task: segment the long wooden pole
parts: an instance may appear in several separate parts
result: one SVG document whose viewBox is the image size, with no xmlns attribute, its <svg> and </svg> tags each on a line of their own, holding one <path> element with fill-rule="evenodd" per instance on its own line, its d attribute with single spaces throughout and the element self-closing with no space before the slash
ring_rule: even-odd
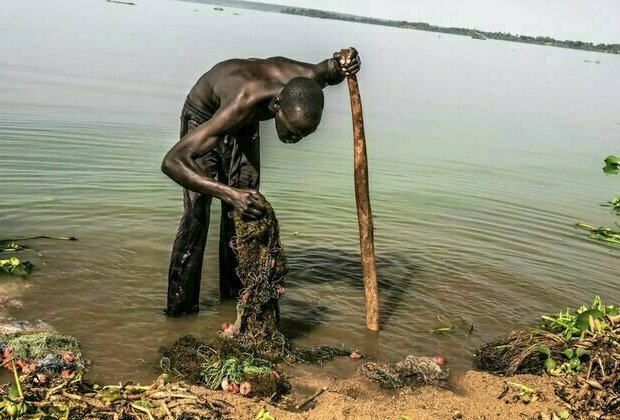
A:
<svg viewBox="0 0 620 420">
<path fill-rule="evenodd" d="M 380 330 L 379 304 L 374 245 L 374 230 L 369 193 L 367 156 L 361 98 L 359 87 L 356 75 L 349 75 L 347 79 L 351 103 L 354 139 L 354 178 L 360 241 L 361 258 L 366 304 L 366 325 L 369 330 L 376 331 Z"/>
</svg>

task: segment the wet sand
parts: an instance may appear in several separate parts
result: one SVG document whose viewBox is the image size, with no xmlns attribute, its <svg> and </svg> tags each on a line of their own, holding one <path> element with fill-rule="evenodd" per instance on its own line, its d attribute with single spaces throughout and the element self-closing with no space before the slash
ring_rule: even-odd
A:
<svg viewBox="0 0 620 420">
<path fill-rule="evenodd" d="M 549 416 L 552 411 L 559 412 L 563 410 L 560 402 L 556 400 L 553 388 L 553 379 L 527 375 L 519 375 L 509 378 L 504 378 L 481 372 L 470 371 L 459 377 L 454 377 L 450 390 L 429 386 L 392 391 L 383 390 L 376 385 L 356 376 L 346 379 L 336 379 L 323 376 L 318 370 L 314 373 L 303 377 L 292 377 L 293 391 L 284 401 L 294 406 L 321 387 L 328 387 L 326 391 L 305 407 L 305 411 L 297 412 L 289 411 L 257 399 L 250 399 L 221 392 L 206 391 L 214 398 L 222 399 L 233 405 L 230 412 L 232 418 L 253 418 L 263 406 L 278 419 L 433 419 L 483 419 L 500 418 L 504 419 L 529 418 L 539 413 Z M 543 396 L 541 400 L 525 404 L 521 401 L 505 403 L 505 399 L 498 399 L 507 381 L 516 382 L 529 386 L 541 392 Z"/>
</svg>

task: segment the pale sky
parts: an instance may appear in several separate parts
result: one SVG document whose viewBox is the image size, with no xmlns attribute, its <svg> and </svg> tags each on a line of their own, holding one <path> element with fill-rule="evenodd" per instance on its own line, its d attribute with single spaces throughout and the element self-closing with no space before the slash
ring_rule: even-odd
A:
<svg viewBox="0 0 620 420">
<path fill-rule="evenodd" d="M 399 20 L 422 21 L 441 26 L 454 26 L 475 28 L 491 31 L 510 32 L 514 34 L 547 35 L 559 39 L 569 39 L 594 42 L 620 43 L 620 0 L 382 0 L 254 0 L 264 2 L 334 11 L 344 13 Z"/>
</svg>

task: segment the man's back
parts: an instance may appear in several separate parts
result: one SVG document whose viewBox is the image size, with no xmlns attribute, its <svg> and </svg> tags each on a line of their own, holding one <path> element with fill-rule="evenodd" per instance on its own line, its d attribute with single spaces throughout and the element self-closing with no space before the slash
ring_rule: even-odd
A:
<svg viewBox="0 0 620 420">
<path fill-rule="evenodd" d="M 188 98 L 193 104 L 209 114 L 213 114 L 220 107 L 243 99 L 250 100 L 250 98 L 259 103 L 263 99 L 270 98 L 282 88 L 292 78 L 301 76 L 310 78 L 314 76 L 314 66 L 310 64 L 292 60 L 284 57 L 272 57 L 265 59 L 230 59 L 217 64 L 200 77 L 189 93 Z"/>
</svg>

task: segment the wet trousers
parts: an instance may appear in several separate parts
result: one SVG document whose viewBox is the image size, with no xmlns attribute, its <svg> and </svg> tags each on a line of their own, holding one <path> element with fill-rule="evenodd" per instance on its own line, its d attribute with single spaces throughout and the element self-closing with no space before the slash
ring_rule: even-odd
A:
<svg viewBox="0 0 620 420">
<path fill-rule="evenodd" d="M 184 189 L 183 194 L 184 209 L 173 247 L 168 276 L 167 312 L 170 316 L 198 312 L 203 259 L 210 219 L 211 196 Z M 210 152 L 196 161 L 209 174 L 220 182 L 236 188 L 257 190 L 259 186 L 260 170 L 259 135 L 259 124 L 257 122 L 245 126 L 234 132 L 229 134 Z M 230 246 L 231 238 L 236 234 L 231 212 L 233 207 L 221 201 L 221 210 L 219 253 L 219 282 L 220 296 L 226 298 L 236 298 L 242 286 L 241 282 L 236 274 L 237 260 L 236 255 Z M 181 114 L 180 138 L 199 125 L 209 120 L 211 116 L 205 113 L 187 100 Z"/>
</svg>

